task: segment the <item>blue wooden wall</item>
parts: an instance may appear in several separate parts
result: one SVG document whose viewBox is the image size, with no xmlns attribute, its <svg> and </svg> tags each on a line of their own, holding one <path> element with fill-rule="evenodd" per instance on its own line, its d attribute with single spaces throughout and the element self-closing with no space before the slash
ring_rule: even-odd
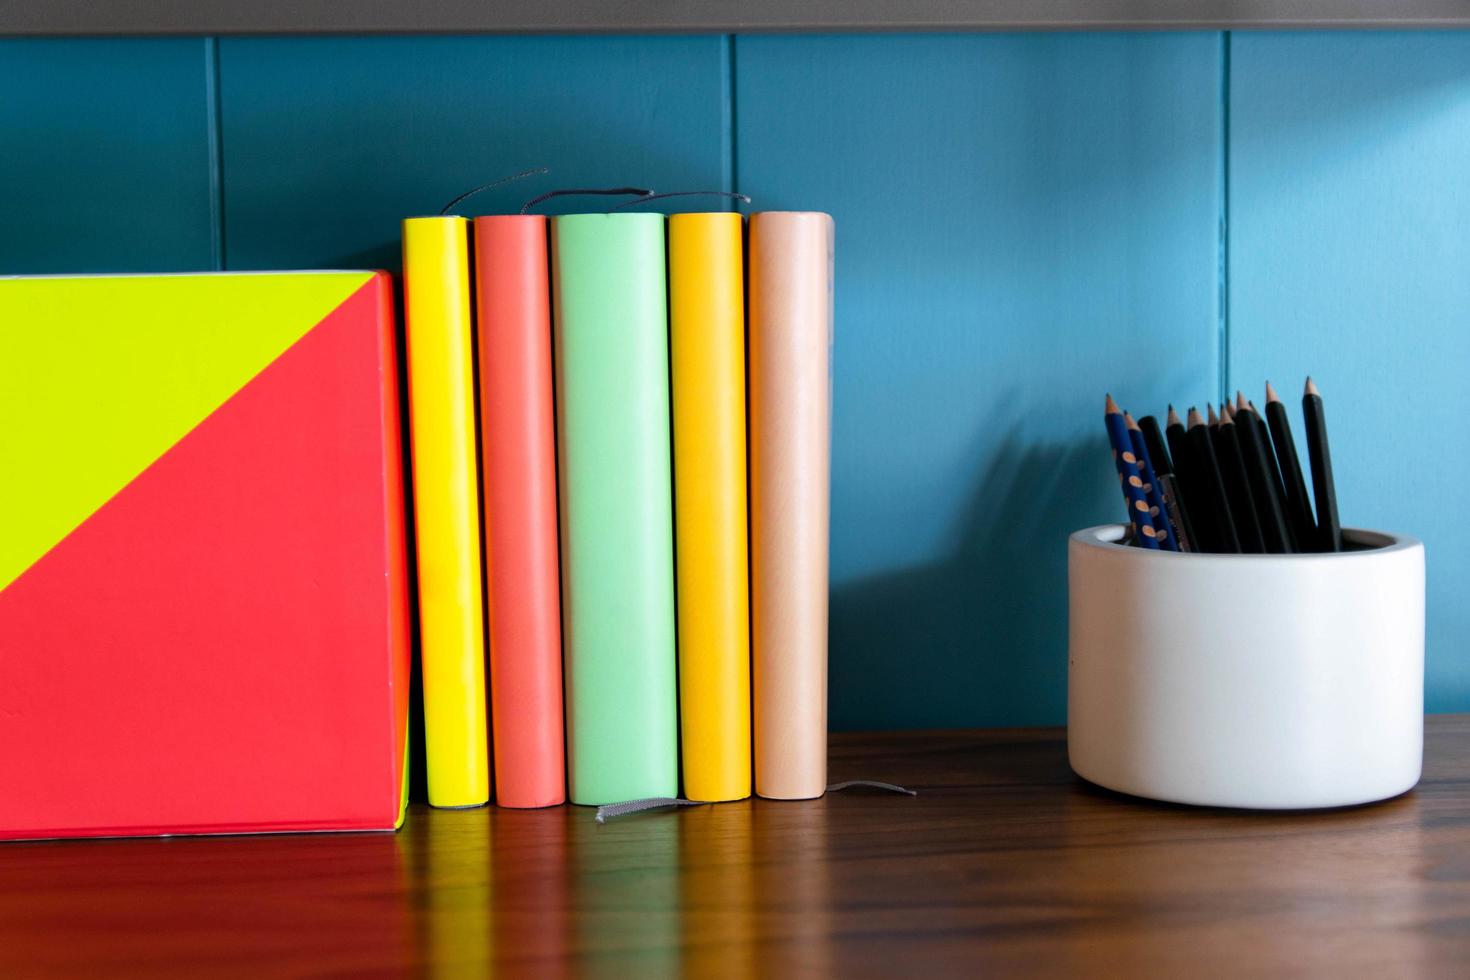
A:
<svg viewBox="0 0 1470 980">
<path fill-rule="evenodd" d="M 1470 34 L 1204 34 L 983 36 L 0 40 L 0 273 L 398 266 L 397 224 L 402 216 L 431 212 L 468 186 L 530 166 L 551 166 L 551 178 L 485 194 L 478 208 L 503 211 L 547 186 L 641 184 L 659 189 L 740 188 L 761 208 L 828 209 L 839 224 L 833 481 L 831 723 L 838 728 L 1058 723 L 1065 717 L 1065 533 L 1120 513 L 1099 416 L 1104 389 L 1140 412 L 1216 399 L 1239 384 L 1257 397 L 1267 375 L 1293 395 L 1309 370 L 1330 398 L 1343 510 L 1348 522 L 1418 534 L 1429 544 L 1429 709 L 1470 710 L 1470 528 L 1456 505 L 1470 474 L 1459 387 L 1470 347 Z"/>
</svg>

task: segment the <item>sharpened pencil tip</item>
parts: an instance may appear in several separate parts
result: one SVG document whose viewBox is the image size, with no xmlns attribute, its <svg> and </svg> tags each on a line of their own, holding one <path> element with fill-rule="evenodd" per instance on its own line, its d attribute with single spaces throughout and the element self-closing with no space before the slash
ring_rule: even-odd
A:
<svg viewBox="0 0 1470 980">
<path fill-rule="evenodd" d="M 1246 409 L 1247 405 L 1247 401 L 1242 391 L 1237 390 L 1237 397 L 1235 407 L 1237 411 L 1242 411 Z"/>
<path fill-rule="evenodd" d="M 1121 414 L 1119 407 L 1111 395 L 1107 393 L 1105 404 L 1105 414 Z"/>
<path fill-rule="evenodd" d="M 1131 430 L 1139 430 L 1139 427 L 1137 423 L 1129 413 L 1125 412 L 1123 414 L 1126 427 Z"/>
<path fill-rule="evenodd" d="M 1265 385 L 1267 402 L 1279 402 L 1280 399 L 1271 383 L 1267 380 Z"/>
<path fill-rule="evenodd" d="M 1320 397 L 1320 392 L 1310 376 L 1309 375 L 1306 379 L 1304 395 L 1315 395 Z"/>
<path fill-rule="evenodd" d="M 1234 425 L 1233 416 L 1228 402 L 1224 402 L 1221 406 L 1219 417 L 1220 425 Z"/>
<path fill-rule="evenodd" d="M 1171 427 L 1182 424 L 1180 418 L 1173 405 L 1171 403 L 1168 407 L 1166 422 L 1166 427 Z"/>
<path fill-rule="evenodd" d="M 1213 426 L 1218 424 L 1218 416 L 1212 403 L 1207 403 L 1207 409 L 1208 423 Z"/>
<path fill-rule="evenodd" d="M 1204 424 L 1203 418 L 1196 407 L 1191 406 L 1188 411 L 1187 415 L 1188 423 L 1188 427 L 1192 429 Z"/>
</svg>

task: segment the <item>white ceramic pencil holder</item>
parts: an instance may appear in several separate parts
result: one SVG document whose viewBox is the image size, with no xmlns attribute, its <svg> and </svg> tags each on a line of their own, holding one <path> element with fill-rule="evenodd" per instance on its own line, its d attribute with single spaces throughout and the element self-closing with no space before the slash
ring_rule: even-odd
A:
<svg viewBox="0 0 1470 980">
<path fill-rule="evenodd" d="M 1069 752 L 1072 769 L 1088 781 L 1119 792 L 1176 803 L 1243 808 L 1290 809 L 1350 806 L 1389 798 L 1411 789 L 1421 777 L 1423 736 L 1424 562 L 1422 543 L 1400 536 L 1344 528 L 1346 551 L 1332 554 L 1250 555 L 1168 553 L 1123 546 L 1121 524 L 1076 531 L 1069 540 Z"/>
</svg>

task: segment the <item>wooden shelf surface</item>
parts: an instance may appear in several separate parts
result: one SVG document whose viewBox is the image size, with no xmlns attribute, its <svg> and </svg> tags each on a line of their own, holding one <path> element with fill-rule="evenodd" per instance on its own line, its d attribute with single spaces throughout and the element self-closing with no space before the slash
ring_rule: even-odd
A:
<svg viewBox="0 0 1470 980">
<path fill-rule="evenodd" d="M 787 32 L 1411 28 L 1470 27 L 1470 0 L 799 0 L 412 0 L 133 0 L 0 0 L 0 35 L 178 35 L 291 34 Z"/>
<path fill-rule="evenodd" d="M 756 801 L 636 815 L 599 826 L 588 809 L 432 811 L 416 806 L 401 833 L 9 844 L 0 846 L 0 975 L 482 975 L 489 967 L 509 975 L 791 975 L 1455 976 L 1470 962 L 1470 715 L 1429 719 L 1425 781 L 1409 795 L 1363 809 L 1266 815 L 1153 804 L 1091 788 L 1070 773 L 1060 729 L 844 735 L 833 740 L 832 777 L 891 779 L 919 789 L 918 798 L 848 792 L 799 803 Z"/>
</svg>

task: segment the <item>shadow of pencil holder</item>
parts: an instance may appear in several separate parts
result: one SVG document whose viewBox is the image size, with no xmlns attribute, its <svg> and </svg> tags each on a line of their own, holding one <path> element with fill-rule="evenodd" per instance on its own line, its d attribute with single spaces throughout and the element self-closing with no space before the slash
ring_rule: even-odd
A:
<svg viewBox="0 0 1470 980">
<path fill-rule="evenodd" d="M 1076 531 L 1069 540 L 1069 635 L 1068 738 L 1071 767 L 1084 779 L 1117 792 L 1177 803 L 1256 809 L 1304 809 L 1359 805 L 1403 794 L 1418 782 L 1423 762 L 1424 546 L 1413 538 L 1344 528 L 1346 551 L 1331 554 L 1245 555 L 1166 553 L 1123 546 L 1121 524 Z"/>
</svg>

